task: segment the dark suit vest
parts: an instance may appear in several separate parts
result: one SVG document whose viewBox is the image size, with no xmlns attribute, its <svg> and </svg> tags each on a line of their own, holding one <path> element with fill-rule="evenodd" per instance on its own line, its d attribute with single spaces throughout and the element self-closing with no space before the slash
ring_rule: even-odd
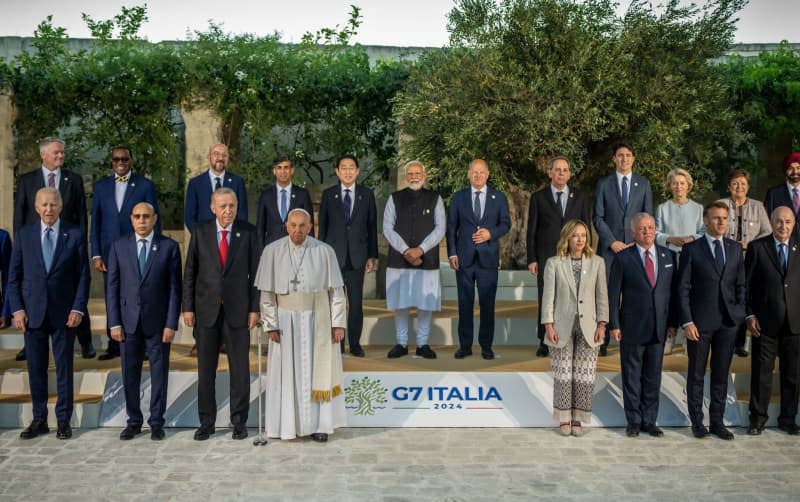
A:
<svg viewBox="0 0 800 502">
<path fill-rule="evenodd" d="M 433 230 L 435 225 L 435 209 L 439 199 L 439 193 L 428 189 L 414 190 L 407 188 L 392 194 L 396 217 L 394 229 L 411 248 L 418 247 Z M 435 246 L 423 255 L 423 264 L 419 267 L 414 267 L 404 259 L 400 252 L 389 246 L 387 266 L 391 268 L 419 268 L 427 270 L 434 270 L 439 268 L 439 248 Z"/>
</svg>

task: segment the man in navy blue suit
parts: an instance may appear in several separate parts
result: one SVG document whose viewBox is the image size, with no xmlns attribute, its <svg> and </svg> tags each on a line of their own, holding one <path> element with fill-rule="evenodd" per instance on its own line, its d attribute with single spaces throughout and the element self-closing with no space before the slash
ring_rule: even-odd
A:
<svg viewBox="0 0 800 502">
<path fill-rule="evenodd" d="M 500 265 L 498 240 L 509 231 L 511 224 L 506 197 L 500 192 L 487 186 L 490 171 L 487 162 L 481 159 L 475 159 L 469 163 L 468 175 L 471 186 L 455 193 L 448 211 L 447 232 L 447 247 L 450 267 L 456 271 L 459 311 L 458 330 L 460 347 L 455 354 L 456 360 L 472 355 L 473 331 L 473 308 L 476 283 L 478 291 L 480 310 L 479 341 L 482 357 L 487 360 L 495 358 L 492 348 L 494 332 L 494 314 L 499 265 Z"/>
<path fill-rule="evenodd" d="M 800 217 L 800 152 L 793 152 L 784 158 L 782 165 L 785 179 L 784 183 L 775 186 L 768 189 L 765 197 L 764 204 L 767 214 L 771 216 L 775 209 L 782 206 L 791 208 L 796 220 Z M 795 225 L 793 232 L 793 237 L 800 242 L 800 225 Z"/>
<path fill-rule="evenodd" d="M 4 328 L 9 325 L 10 319 L 10 310 L 7 287 L 12 250 L 12 242 L 9 233 L 0 228 L 0 274 L 2 277 L 2 281 L 0 284 L 0 304 L 2 304 L 2 308 L 0 311 L 0 329 Z"/>
<path fill-rule="evenodd" d="M 90 280 L 85 235 L 81 229 L 60 219 L 62 203 L 59 191 L 53 187 L 45 187 L 38 191 L 35 198 L 35 206 L 41 221 L 20 228 L 13 247 L 9 283 L 10 305 L 15 326 L 24 331 L 29 382 L 33 408 L 33 421 L 19 436 L 23 439 L 31 439 L 39 435 L 48 433 L 47 415 L 49 348 L 48 339 L 52 340 L 57 383 L 57 400 L 55 408 L 58 427 L 56 436 L 60 439 L 69 439 L 72 435 L 70 424 L 73 411 L 73 348 L 76 329 L 86 314 Z"/>
<path fill-rule="evenodd" d="M 677 275 L 675 254 L 667 248 L 655 244 L 656 227 L 654 218 L 647 213 L 638 213 L 632 217 L 632 233 L 635 244 L 615 254 L 609 278 L 609 296 L 610 318 L 609 328 L 614 339 L 620 343 L 620 356 L 624 403 L 628 437 L 637 437 L 641 430 L 655 437 L 663 437 L 663 431 L 655 424 L 658 415 L 664 345 L 667 336 L 674 337 L 676 333 L 674 311 L 671 307 L 674 279 Z"/>
<path fill-rule="evenodd" d="M 150 415 L 148 420 L 151 430 L 151 440 L 164 439 L 164 414 L 166 407 L 170 347 L 178 326 L 182 290 L 180 249 L 178 243 L 154 230 L 158 217 L 154 207 L 147 202 L 140 202 L 133 207 L 130 218 L 134 232 L 121 238 L 113 243 L 109 252 L 106 298 L 107 314 L 112 337 L 118 342 L 121 350 L 123 381 L 128 419 L 127 427 L 120 433 L 120 440 L 130 440 L 140 433 L 143 421 L 140 403 L 140 388 L 142 367 L 145 352 L 149 361 L 151 382 Z"/>
<path fill-rule="evenodd" d="M 288 214 L 292 209 L 300 208 L 306 210 L 310 216 L 310 235 L 314 237 L 314 226 L 313 211 L 310 194 L 305 188 L 293 185 L 292 181 L 294 170 L 291 159 L 287 156 L 281 155 L 274 159 L 272 169 L 276 184 L 263 190 L 260 196 L 258 205 L 256 226 L 259 239 L 263 246 L 287 235 L 285 222 Z"/>
<path fill-rule="evenodd" d="M 140 202 L 148 202 L 158 212 L 156 189 L 154 183 L 148 179 L 133 172 L 133 156 L 129 147 L 119 146 L 112 150 L 112 169 L 114 174 L 103 178 L 95 183 L 92 199 L 92 212 L 90 236 L 92 260 L 94 269 L 103 274 L 104 288 L 107 288 L 107 265 L 111 244 L 122 236 L 132 234 L 131 213 L 134 206 Z M 109 360 L 120 355 L 119 343 L 111 337 L 109 331 L 107 351 L 99 356 L 98 360 Z M 156 223 L 156 232 L 160 234 L 160 224 Z"/>
<path fill-rule="evenodd" d="M 718 201 L 705 206 L 704 221 L 707 230 L 705 236 L 685 245 L 681 252 L 678 275 L 679 321 L 685 332 L 688 346 L 687 402 L 693 435 L 698 438 L 706 437 L 710 433 L 726 440 L 731 440 L 735 437 L 723 424 L 729 372 L 738 328 L 745 320 L 745 273 L 743 253 L 740 243 L 724 237 L 728 226 L 728 207 L 724 202 Z M 711 427 L 707 429 L 703 423 L 703 396 L 704 378 L 710 355 L 711 361 L 709 418 Z"/>
<path fill-rule="evenodd" d="M 210 148 L 208 157 L 210 168 L 204 172 L 190 180 L 187 187 L 184 211 L 184 223 L 191 233 L 196 223 L 213 220 L 215 217 L 211 210 L 211 195 L 217 189 L 223 187 L 230 188 L 235 192 L 238 203 L 238 211 L 235 219 L 247 222 L 248 214 L 247 195 L 243 178 L 227 171 L 229 159 L 228 148 L 223 144 L 215 144 Z"/>
<path fill-rule="evenodd" d="M 633 215 L 642 212 L 653 214 L 652 190 L 649 180 L 633 173 L 635 158 L 633 149 L 629 144 L 619 143 L 614 149 L 613 159 L 616 169 L 615 173 L 602 178 L 597 182 L 592 220 L 599 236 L 597 252 L 605 259 L 608 275 L 614 255 L 633 244 L 633 237 L 631 233 L 631 220 Z M 610 341 L 610 331 L 607 331 L 604 343 L 599 352 L 599 356 L 607 356 L 607 347 Z"/>
</svg>

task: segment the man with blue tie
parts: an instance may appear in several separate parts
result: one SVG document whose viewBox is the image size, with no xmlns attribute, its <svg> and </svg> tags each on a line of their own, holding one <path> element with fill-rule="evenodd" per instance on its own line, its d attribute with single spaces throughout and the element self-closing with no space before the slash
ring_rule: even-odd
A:
<svg viewBox="0 0 800 502">
<path fill-rule="evenodd" d="M 91 225 L 90 236 L 93 269 L 103 274 L 104 288 L 107 288 L 107 266 L 111 244 L 121 237 L 134 232 L 131 222 L 131 212 L 134 206 L 141 202 L 148 202 L 158 215 L 158 207 L 155 184 L 148 179 L 132 171 L 133 157 L 129 147 L 121 146 L 111 149 L 113 175 L 102 178 L 95 184 L 92 199 Z M 120 355 L 120 348 L 118 342 L 112 338 L 109 331 L 107 351 L 99 356 L 98 360 L 109 360 Z M 160 224 L 156 223 L 156 232 L 160 234 Z"/>
<path fill-rule="evenodd" d="M 507 201 L 504 194 L 488 186 L 489 170 L 487 162 L 481 159 L 474 159 L 469 164 L 468 175 L 471 186 L 455 193 L 449 208 L 446 233 L 450 268 L 456 271 L 459 312 L 458 328 L 459 348 L 455 353 L 455 359 L 462 359 L 471 355 L 474 336 L 473 319 L 474 291 L 477 284 L 480 309 L 479 341 L 482 357 L 488 360 L 494 359 L 493 345 L 495 303 L 500 261 L 498 240 L 509 231 L 511 224 Z"/>
<path fill-rule="evenodd" d="M 257 221 L 256 225 L 259 241 L 264 246 L 287 235 L 285 222 L 288 214 L 292 209 L 300 208 L 305 210 L 311 216 L 310 229 L 310 235 L 314 237 L 314 226 L 313 211 L 310 194 L 305 188 L 294 185 L 292 181 L 294 170 L 291 159 L 286 155 L 276 156 L 273 162 L 272 169 L 276 184 L 265 189 L 260 195 L 257 212 Z"/>
<path fill-rule="evenodd" d="M 192 232 L 196 223 L 213 220 L 215 218 L 211 208 L 211 196 L 214 191 L 222 187 L 231 188 L 236 195 L 238 203 L 238 211 L 235 219 L 247 222 L 248 214 L 247 195 L 243 178 L 227 171 L 229 160 L 229 153 L 226 145 L 219 143 L 210 147 L 208 157 L 209 169 L 190 180 L 187 186 L 184 213 L 184 221 L 187 229 Z"/>
<path fill-rule="evenodd" d="M 140 389 L 142 365 L 146 353 L 149 359 L 151 388 L 149 425 L 151 429 L 151 440 L 164 439 L 164 414 L 166 407 L 170 346 L 178 326 L 182 287 L 180 250 L 176 241 L 162 235 L 155 229 L 158 217 L 154 207 L 147 202 L 140 202 L 133 207 L 130 218 L 134 232 L 119 239 L 111 245 L 109 252 L 106 298 L 106 306 L 111 335 L 119 344 L 121 351 L 123 381 L 128 419 L 127 427 L 120 434 L 120 440 L 130 440 L 140 433 L 143 422 L 140 399 Z"/>
<path fill-rule="evenodd" d="M 630 230 L 632 216 L 641 212 L 653 214 L 652 192 L 650 182 L 645 178 L 633 173 L 635 158 L 633 149 L 629 144 L 619 143 L 614 149 L 613 160 L 616 167 L 616 172 L 600 179 L 597 184 L 592 219 L 599 236 L 597 252 L 605 259 L 608 275 L 615 254 L 633 245 L 633 237 Z M 607 356 L 607 348 L 610 341 L 610 329 L 599 352 L 598 356 Z"/>
<path fill-rule="evenodd" d="M 731 440 L 735 437 L 723 424 L 729 373 L 738 328 L 745 320 L 745 277 L 744 258 L 741 245 L 735 241 L 724 237 L 728 226 L 729 210 L 726 202 L 718 201 L 707 205 L 704 211 L 705 235 L 684 246 L 681 253 L 678 274 L 679 321 L 686 335 L 689 361 L 687 375 L 687 403 L 693 436 L 704 439 L 710 433 L 724 440 Z M 703 390 L 705 373 L 709 360 L 711 369 L 709 414 L 710 428 L 706 428 L 703 422 Z"/>
<path fill-rule="evenodd" d="M 33 421 L 19 436 L 23 439 L 30 439 L 49 432 L 47 417 L 49 345 L 51 339 L 56 370 L 57 398 L 55 409 L 58 427 L 57 438 L 68 439 L 73 435 L 70 423 L 73 411 L 73 348 L 76 329 L 86 314 L 90 280 L 85 235 L 81 229 L 60 219 L 62 203 L 59 191 L 53 187 L 45 187 L 38 191 L 35 198 L 35 206 L 41 221 L 20 228 L 13 248 L 9 281 L 9 295 L 14 324 L 19 329 L 24 330 L 29 383 L 33 409 Z"/>
</svg>

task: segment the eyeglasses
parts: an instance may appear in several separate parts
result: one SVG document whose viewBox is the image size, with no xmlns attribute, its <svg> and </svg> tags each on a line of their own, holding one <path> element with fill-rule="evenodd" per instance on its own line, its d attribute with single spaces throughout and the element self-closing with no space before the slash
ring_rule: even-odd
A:
<svg viewBox="0 0 800 502">
<path fill-rule="evenodd" d="M 113 157 L 112 160 L 112 162 L 126 162 L 130 161 L 130 157 Z"/>
</svg>

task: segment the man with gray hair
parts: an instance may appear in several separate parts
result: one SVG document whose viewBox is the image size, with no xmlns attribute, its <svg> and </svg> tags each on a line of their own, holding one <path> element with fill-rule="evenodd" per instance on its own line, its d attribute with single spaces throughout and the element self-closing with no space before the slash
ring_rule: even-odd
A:
<svg viewBox="0 0 800 502">
<path fill-rule="evenodd" d="M 59 192 L 62 200 L 61 220 L 79 227 L 87 240 L 87 211 L 84 185 L 81 176 L 74 172 L 63 168 L 65 153 L 65 141 L 55 137 L 47 137 L 39 141 L 39 151 L 42 162 L 40 168 L 19 176 L 16 193 L 13 228 L 15 233 L 22 227 L 41 221 L 35 206 L 36 197 L 38 190 L 45 187 L 54 188 Z M 82 348 L 83 358 L 93 358 L 96 354 L 92 344 L 89 316 L 85 314 L 76 333 Z M 26 359 L 25 347 L 16 356 L 16 360 L 21 361 Z"/>
<path fill-rule="evenodd" d="M 383 233 L 389 244 L 386 278 L 386 290 L 387 308 L 395 311 L 395 321 L 396 343 L 388 354 L 388 358 L 397 358 L 408 354 L 408 339 L 410 308 L 417 308 L 417 342 L 416 355 L 428 359 L 436 359 L 436 354 L 428 343 L 432 312 L 441 310 L 441 290 L 439 270 L 439 244 L 445 234 L 446 217 L 443 202 L 438 192 L 423 187 L 426 176 L 424 165 L 418 161 L 412 161 L 405 164 L 404 171 L 407 187 L 391 194 L 385 208 L 383 222 Z"/>
</svg>

